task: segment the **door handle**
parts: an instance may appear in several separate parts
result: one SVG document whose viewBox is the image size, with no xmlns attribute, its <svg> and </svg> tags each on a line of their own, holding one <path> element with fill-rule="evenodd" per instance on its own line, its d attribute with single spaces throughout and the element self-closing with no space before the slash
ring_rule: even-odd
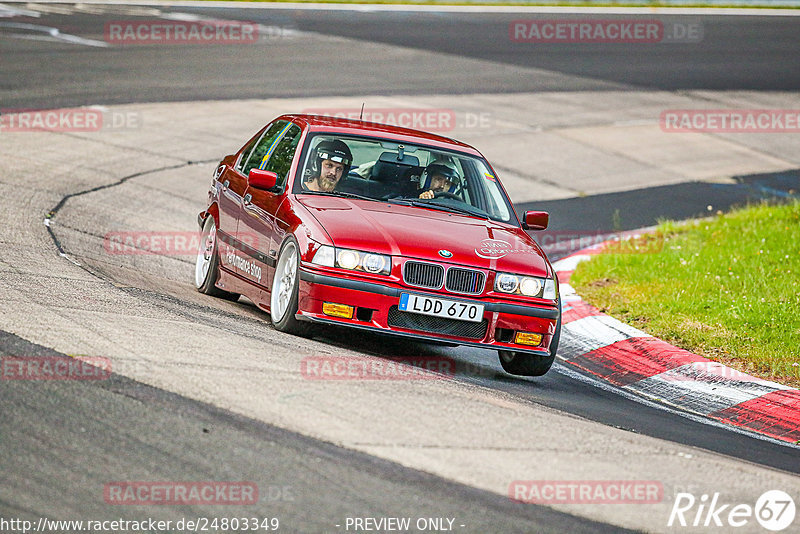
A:
<svg viewBox="0 0 800 534">
<path fill-rule="evenodd" d="M 248 194 L 245 195 L 243 199 L 244 204 L 250 204 L 250 203 L 252 199 L 252 195 L 248 193 Z"/>
</svg>

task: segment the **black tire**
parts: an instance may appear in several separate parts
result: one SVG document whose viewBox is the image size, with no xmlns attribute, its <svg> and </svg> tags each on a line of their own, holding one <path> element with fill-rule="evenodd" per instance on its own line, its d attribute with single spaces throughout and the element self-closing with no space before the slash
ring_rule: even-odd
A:
<svg viewBox="0 0 800 534">
<path fill-rule="evenodd" d="M 289 237 L 282 245 L 277 261 L 271 289 L 270 302 L 270 314 L 273 325 L 279 331 L 296 335 L 306 335 L 310 329 L 308 324 L 297 320 L 299 283 L 299 247 L 294 237 Z M 292 265 L 287 270 L 287 263 L 294 261 Z M 289 287 L 289 278 L 291 278 L 291 287 Z"/>
<path fill-rule="evenodd" d="M 555 360 L 555 356 L 541 356 L 520 352 L 506 351 L 498 350 L 499 358 L 502 367 L 507 373 L 522 376 L 542 376 L 548 372 Z"/>
<path fill-rule="evenodd" d="M 195 268 L 195 286 L 198 291 L 211 296 L 233 301 L 237 301 L 240 295 L 223 290 L 215 286 L 219 273 L 219 261 L 216 225 L 214 218 L 210 216 L 205 219 L 201 232 L 201 236 Z"/>
<path fill-rule="evenodd" d="M 498 350 L 498 354 L 501 366 L 507 373 L 522 376 L 542 376 L 547 373 L 554 363 L 559 345 L 562 326 L 561 315 L 561 303 L 559 299 L 559 316 L 553 338 L 550 345 L 550 356 L 539 356 L 531 354 L 511 351 Z"/>
</svg>

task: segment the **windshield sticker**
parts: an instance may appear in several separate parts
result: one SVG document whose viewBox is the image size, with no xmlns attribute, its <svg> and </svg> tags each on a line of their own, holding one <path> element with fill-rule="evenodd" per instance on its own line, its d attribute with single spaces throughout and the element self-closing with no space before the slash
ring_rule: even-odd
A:
<svg viewBox="0 0 800 534">
<path fill-rule="evenodd" d="M 266 169 L 266 166 L 269 159 L 278 143 L 282 138 L 285 133 L 294 123 L 289 122 L 279 133 L 263 157 L 259 167 L 262 170 Z"/>
<path fill-rule="evenodd" d="M 484 177 L 489 181 L 495 182 L 496 180 L 495 176 L 491 174 L 487 173 L 484 173 Z"/>
</svg>

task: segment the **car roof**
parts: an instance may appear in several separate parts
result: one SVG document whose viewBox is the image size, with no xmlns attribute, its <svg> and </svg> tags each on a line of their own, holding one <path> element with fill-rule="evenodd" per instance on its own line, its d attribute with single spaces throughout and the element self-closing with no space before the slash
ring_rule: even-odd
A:
<svg viewBox="0 0 800 534">
<path fill-rule="evenodd" d="M 426 145 L 469 153 L 476 156 L 482 156 L 474 147 L 450 138 L 413 129 L 366 121 L 320 115 L 294 114 L 287 114 L 278 118 L 282 120 L 290 120 L 302 126 L 306 126 L 312 132 L 321 132 L 337 134 L 359 135 Z"/>
</svg>

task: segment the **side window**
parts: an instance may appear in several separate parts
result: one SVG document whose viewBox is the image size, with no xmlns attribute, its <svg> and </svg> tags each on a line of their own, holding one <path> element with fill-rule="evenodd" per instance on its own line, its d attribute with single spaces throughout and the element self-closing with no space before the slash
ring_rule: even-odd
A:
<svg viewBox="0 0 800 534">
<path fill-rule="evenodd" d="M 285 182 L 291 166 L 301 135 L 301 128 L 296 125 L 292 124 L 272 151 L 265 165 L 263 164 L 259 167 L 265 170 L 275 172 L 278 177 L 276 186 L 282 187 Z"/>
<path fill-rule="evenodd" d="M 263 159 L 280 135 L 287 124 L 287 121 L 277 121 L 268 128 L 259 140 L 250 154 L 245 156 L 246 160 L 241 169 L 242 174 L 247 176 L 252 168 L 258 168 L 261 164 Z"/>
</svg>

